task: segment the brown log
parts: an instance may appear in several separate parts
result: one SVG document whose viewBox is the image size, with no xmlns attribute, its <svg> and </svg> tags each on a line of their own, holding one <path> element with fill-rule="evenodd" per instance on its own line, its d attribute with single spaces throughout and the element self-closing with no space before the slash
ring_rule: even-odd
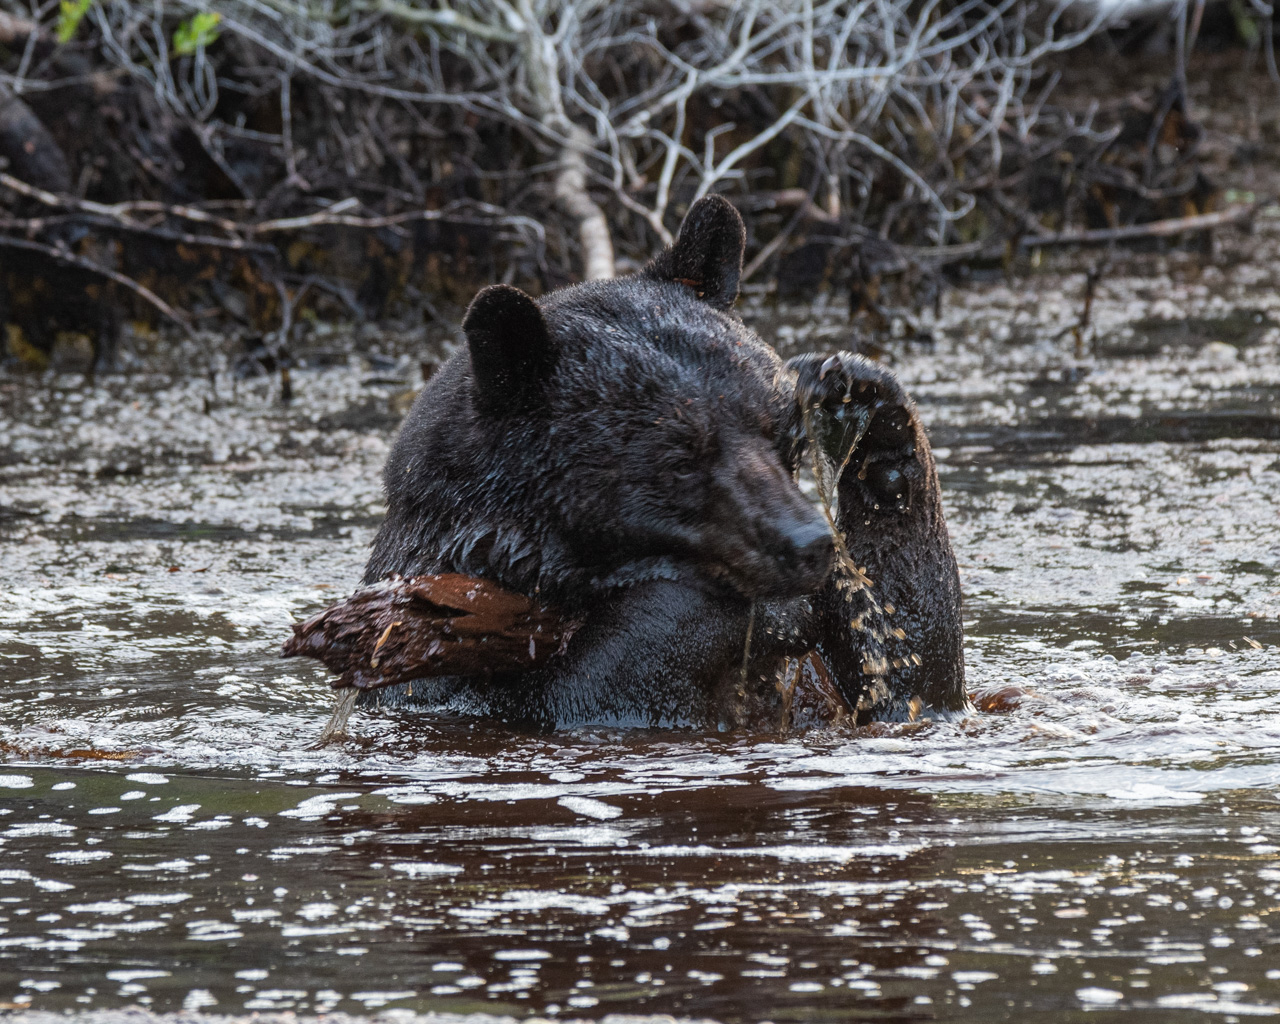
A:
<svg viewBox="0 0 1280 1024">
<path fill-rule="evenodd" d="M 509 592 L 486 580 L 454 574 L 391 579 L 360 591 L 293 628 L 295 636 L 284 645 L 283 656 L 315 657 L 340 676 L 332 684 L 334 688 L 372 689 L 438 676 L 473 676 L 535 668 L 562 652 L 580 623 L 518 594 Z"/>
</svg>

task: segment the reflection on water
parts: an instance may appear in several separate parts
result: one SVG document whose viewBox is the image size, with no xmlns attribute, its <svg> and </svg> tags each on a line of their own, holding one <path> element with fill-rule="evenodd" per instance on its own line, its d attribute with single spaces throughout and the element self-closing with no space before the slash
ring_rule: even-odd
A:
<svg viewBox="0 0 1280 1024">
<path fill-rule="evenodd" d="M 660 1013 L 725 1021 L 968 1018 L 986 1021 L 1122 1012 L 1156 1021 L 1280 1014 L 1280 439 L 1280 332 L 1267 326 L 1231 355 L 1208 343 L 1098 358 L 1085 374 L 1067 364 L 1048 330 L 1005 350 L 998 342 L 1011 321 L 1035 335 L 1024 297 L 1000 287 L 961 297 L 937 333 L 947 341 L 902 363 L 934 433 L 967 596 L 969 681 L 984 712 L 956 724 L 919 723 L 795 737 L 587 734 L 529 738 L 482 725 L 390 712 L 356 714 L 352 743 L 310 750 L 330 706 L 321 669 L 275 658 L 290 621 L 317 610 L 353 585 L 379 512 L 377 480 L 396 397 L 354 365 L 297 373 L 298 403 L 282 411 L 261 385 L 204 415 L 207 382 L 0 381 L 0 528 L 4 537 L 0 627 L 0 1006 L 56 1010 L 142 1005 L 158 1010 L 375 1012 L 385 1008 L 596 1018 L 610 1012 Z M 789 320 L 767 326 L 816 347 L 840 343 L 838 322 Z M 1280 302 L 1244 281 L 1235 300 L 1280 322 Z M 1099 306 L 1099 320 L 1150 317 L 1159 299 Z M 1050 324 L 1068 299 L 1046 290 L 1033 313 Z"/>
<path fill-rule="evenodd" d="M 363 771 L 280 778 L 36 769 L 6 777 L 6 785 L 27 787 L 21 810 L 5 818 L 6 860 L 0 948 L 24 995 L 45 1008 L 142 1002 L 157 1008 L 369 1010 L 388 1005 L 457 1010 L 644 1010 L 748 1021 L 764 1005 L 773 1019 L 810 1020 L 853 1004 L 908 1015 L 973 1004 L 983 1020 L 1013 1005 L 1049 1010 L 1072 1000 L 1229 1011 L 1234 1003 L 1275 1007 L 1280 986 L 1271 913 L 1280 901 L 1280 848 L 1268 841 L 1280 826 L 1274 793 L 1199 795 L 1132 780 L 1099 797 L 1001 796 L 990 772 L 983 797 L 882 780 L 872 789 L 829 774 L 798 749 L 775 750 L 768 744 L 542 744 L 533 753 L 489 738 L 492 772 L 419 749 L 392 785 Z M 471 739 L 461 731 L 435 737 L 443 750 Z"/>
</svg>

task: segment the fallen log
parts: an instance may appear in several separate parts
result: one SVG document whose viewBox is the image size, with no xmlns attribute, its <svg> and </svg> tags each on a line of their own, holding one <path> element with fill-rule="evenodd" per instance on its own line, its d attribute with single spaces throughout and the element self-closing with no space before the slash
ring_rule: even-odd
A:
<svg viewBox="0 0 1280 1024">
<path fill-rule="evenodd" d="M 318 659 L 339 676 L 330 684 L 336 689 L 369 690 L 420 679 L 445 676 L 478 676 L 536 668 L 563 651 L 580 622 L 483 579 L 453 574 L 390 579 L 360 591 L 293 628 L 295 634 L 284 646 L 283 657 L 302 656 Z"/>
</svg>

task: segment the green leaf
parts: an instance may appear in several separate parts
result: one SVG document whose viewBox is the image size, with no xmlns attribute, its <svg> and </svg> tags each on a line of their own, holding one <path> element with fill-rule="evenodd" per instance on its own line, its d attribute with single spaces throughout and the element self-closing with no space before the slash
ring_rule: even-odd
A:
<svg viewBox="0 0 1280 1024">
<path fill-rule="evenodd" d="M 1230 0 L 1229 9 L 1234 21 L 1237 32 L 1241 41 L 1251 49 L 1257 46 L 1261 40 L 1261 35 L 1256 21 L 1251 11 L 1246 8 L 1242 0 Z"/>
<path fill-rule="evenodd" d="M 201 48 L 206 48 L 219 38 L 218 26 L 222 18 L 221 13 L 211 12 L 199 12 L 177 27 L 173 35 L 172 48 L 175 55 L 180 56 L 191 55 Z"/>
<path fill-rule="evenodd" d="M 67 43 L 74 37 L 85 15 L 91 6 L 92 0 L 61 0 L 55 31 L 56 40 L 60 43 Z"/>
</svg>

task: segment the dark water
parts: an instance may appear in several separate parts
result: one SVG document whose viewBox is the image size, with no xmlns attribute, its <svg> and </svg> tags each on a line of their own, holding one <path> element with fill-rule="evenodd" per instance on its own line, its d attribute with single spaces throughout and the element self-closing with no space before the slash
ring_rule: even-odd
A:
<svg viewBox="0 0 1280 1024">
<path fill-rule="evenodd" d="M 384 712 L 356 714 L 354 742 L 312 751 L 331 702 L 320 670 L 274 657 L 289 625 L 352 587 L 379 513 L 377 475 L 415 359 L 375 374 L 362 362 L 296 373 L 297 402 L 283 411 L 266 382 L 248 383 L 206 415 L 207 381 L 151 376 L 87 386 L 76 377 L 0 379 L 0 699 L 0 1005 L 57 1010 L 143 1005 L 156 1010 L 439 1011 L 594 1018 L 617 1011 L 730 1021 L 1190 1019 L 1280 1015 L 1280 331 L 1271 324 L 1221 340 L 1218 327 L 1243 308 L 1280 321 L 1280 304 L 1261 275 L 1240 274 L 1193 288 L 1170 281 L 1099 300 L 1100 355 L 1078 360 L 1060 330 L 1073 319 L 1071 281 L 974 290 L 953 299 L 935 348 L 899 361 L 935 436 L 967 600 L 969 684 L 986 710 L 963 721 L 791 736 L 583 734 L 529 739 L 487 726 Z M 785 346 L 841 345 L 839 321 L 768 315 L 759 322 Z M 1152 332 L 1148 320 L 1195 310 L 1195 330 Z"/>
</svg>

